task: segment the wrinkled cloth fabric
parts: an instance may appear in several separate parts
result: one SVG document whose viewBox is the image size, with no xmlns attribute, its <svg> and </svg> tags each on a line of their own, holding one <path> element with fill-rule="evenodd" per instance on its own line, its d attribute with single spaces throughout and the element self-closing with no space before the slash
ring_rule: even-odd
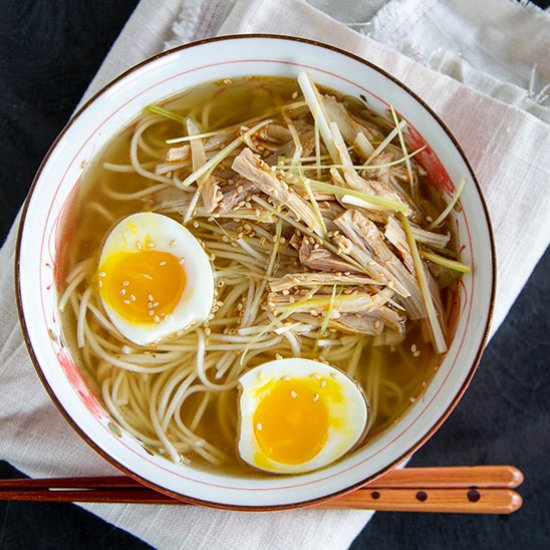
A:
<svg viewBox="0 0 550 550">
<path fill-rule="evenodd" d="M 86 93 L 83 101 L 123 70 L 171 46 L 214 35 L 260 32 L 298 35 L 327 42 L 364 57 L 395 75 L 433 107 L 462 145 L 480 181 L 489 209 L 496 238 L 499 284 L 492 332 L 497 329 L 550 241 L 550 167 L 550 126 L 545 123 L 550 17 L 546 13 L 502 0 L 491 0 L 486 3 L 468 1 L 441 3 L 430 0 L 343 2 L 314 0 L 309 4 L 295 0 L 164 0 L 142 0 L 121 34 Z M 195 507 L 96 504 L 83 507 L 158 548 L 312 548 L 347 548 L 372 514 L 364 511 L 303 510 L 266 514 L 229 512 Z M 54 407 L 34 371 L 24 345 L 16 311 L 13 269 L 3 266 L 0 276 L 0 393 L 0 456 L 28 475 L 36 477 L 116 474 L 115 470 L 80 439 Z M 18 217 L 0 253 L 0 265 L 13 266 Z M 494 62 L 494 50 L 512 42 L 514 55 Z M 454 32 L 441 33 L 442 17 Z M 522 22 L 518 27 L 510 25 L 510 17 Z M 339 23 L 328 14 L 338 15 Z M 478 52 L 474 46 L 483 43 Z"/>
</svg>

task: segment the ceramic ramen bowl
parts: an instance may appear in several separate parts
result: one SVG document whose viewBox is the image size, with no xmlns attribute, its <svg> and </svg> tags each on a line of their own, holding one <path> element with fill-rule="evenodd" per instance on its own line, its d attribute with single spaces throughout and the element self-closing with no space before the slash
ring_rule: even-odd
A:
<svg viewBox="0 0 550 550">
<path fill-rule="evenodd" d="M 27 344 L 39 375 L 53 399 L 75 430 L 103 457 L 129 475 L 158 490 L 189 501 L 212 506 L 239 509 L 278 509 L 310 504 L 341 494 L 368 482 L 404 460 L 433 434 L 458 402 L 473 375 L 487 337 L 495 289 L 494 247 L 487 211 L 475 176 L 456 140 L 429 107 L 392 76 L 360 58 L 326 45 L 290 37 L 252 35 L 222 37 L 187 45 L 154 57 L 136 66 L 106 86 L 74 116 L 53 145 L 38 172 L 25 207 L 19 237 L 16 268 L 20 314 Z M 204 470 L 184 464 L 175 465 L 165 459 L 149 454 L 136 440 L 116 424 L 88 386 L 63 339 L 57 305 L 57 261 L 62 244 L 60 222 L 85 166 L 100 149 L 148 105 L 195 85 L 214 80 L 250 75 L 295 77 L 304 69 L 321 85 L 355 97 L 363 96 L 373 110 L 383 114 L 391 103 L 408 122 L 409 139 L 428 146 L 418 158 L 435 183 L 448 197 L 463 176 L 468 180 L 460 199 L 460 209 L 452 213 L 462 260 L 472 266 L 472 272 L 462 278 L 456 300 L 456 313 L 452 341 L 425 393 L 391 428 L 362 448 L 323 469 L 298 476 L 270 476 L 250 478 Z"/>
</svg>

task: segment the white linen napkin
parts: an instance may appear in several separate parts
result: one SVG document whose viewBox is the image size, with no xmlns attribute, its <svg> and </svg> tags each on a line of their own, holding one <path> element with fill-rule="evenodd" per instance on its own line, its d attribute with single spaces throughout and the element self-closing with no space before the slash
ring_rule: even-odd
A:
<svg viewBox="0 0 550 550">
<path fill-rule="evenodd" d="M 544 108 L 543 92 L 533 111 L 527 103 L 494 99 L 483 93 L 483 79 L 465 81 L 476 89 L 459 82 L 460 74 L 444 75 L 423 65 L 434 61 L 421 54 L 416 61 L 350 29 L 299 0 L 166 0 L 161 3 L 150 0 L 141 1 L 86 93 L 85 98 L 129 66 L 172 45 L 221 33 L 269 32 L 299 35 L 325 41 L 370 59 L 405 82 L 436 110 L 463 146 L 483 187 L 493 222 L 497 245 L 499 286 L 493 328 L 497 329 L 549 242 L 550 220 L 547 215 L 550 204 L 550 125 L 544 123 L 537 107 Z M 100 504 L 83 507 L 156 547 L 165 548 L 346 548 L 370 517 L 370 512 L 305 510 L 269 514 L 237 513 L 190 507 Z M 12 267 L 0 272 L 0 396 L 0 456 L 30 476 L 108 475 L 116 472 L 76 435 L 53 406 L 36 375 L 24 347 L 16 311 Z M 401 13 L 389 6 L 415 3 L 391 1 L 375 15 L 383 0 L 367 2 L 338 2 L 340 19 L 351 24 L 362 23 L 374 15 L 371 26 L 356 25 L 382 40 L 391 34 L 392 20 Z M 454 2 L 445 15 L 456 27 L 490 31 L 490 13 L 469 2 Z M 421 33 L 413 34 L 416 28 L 438 27 L 436 2 L 417 0 L 427 7 L 407 23 L 407 36 L 415 36 L 415 48 L 429 53 L 429 42 L 422 42 Z M 499 26 L 525 55 L 526 64 L 547 67 L 546 51 L 525 49 L 511 29 Z M 520 14 L 527 28 L 549 35 L 550 21 L 537 12 L 525 11 Z M 522 88 L 518 70 L 502 62 L 510 71 L 487 75 L 492 83 L 500 82 Z M 16 223 L 0 253 L 1 266 L 13 266 Z M 459 34 L 445 43 L 445 49 L 459 67 L 466 61 L 455 53 Z M 466 64 L 483 77 L 483 62 L 469 60 Z M 337 5 L 329 0 L 311 0 L 326 10 Z M 490 0 L 496 13 L 511 2 Z M 393 40 L 392 47 L 399 47 L 401 40 Z M 428 33 L 432 44 L 437 35 Z M 445 72 L 445 63 L 435 67 Z M 494 94 L 496 85 L 485 90 Z"/>
</svg>

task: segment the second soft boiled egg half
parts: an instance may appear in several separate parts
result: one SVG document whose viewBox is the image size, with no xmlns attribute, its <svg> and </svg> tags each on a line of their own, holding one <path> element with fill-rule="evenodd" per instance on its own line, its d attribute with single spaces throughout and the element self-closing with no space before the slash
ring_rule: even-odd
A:
<svg viewBox="0 0 550 550">
<path fill-rule="evenodd" d="M 271 361 L 255 367 L 239 379 L 241 392 L 239 400 L 240 424 L 238 451 L 241 458 L 253 467 L 274 473 L 303 473 L 323 467 L 340 458 L 361 441 L 366 431 L 368 411 L 366 398 L 355 382 L 341 371 L 324 363 L 302 358 L 290 358 Z"/>
<path fill-rule="evenodd" d="M 153 213 L 138 213 L 126 217 L 113 228 L 104 243 L 99 261 L 98 274 L 99 293 L 106 312 L 114 326 L 129 340 L 139 345 L 146 345 L 163 339 L 178 331 L 190 329 L 207 320 L 212 308 L 214 297 L 214 276 L 208 256 L 197 239 L 183 226 L 169 217 Z"/>
</svg>

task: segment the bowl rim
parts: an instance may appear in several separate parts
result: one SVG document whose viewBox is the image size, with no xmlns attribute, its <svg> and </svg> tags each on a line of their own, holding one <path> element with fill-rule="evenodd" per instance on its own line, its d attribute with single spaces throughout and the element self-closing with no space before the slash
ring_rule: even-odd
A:
<svg viewBox="0 0 550 550">
<path fill-rule="evenodd" d="M 362 57 L 335 46 L 320 41 L 290 35 L 266 33 L 251 33 L 247 34 L 231 34 L 207 38 L 191 42 L 172 48 L 149 57 L 127 69 L 103 86 L 76 110 L 52 143 L 40 164 L 34 177 L 23 206 L 17 234 L 14 268 L 15 291 L 18 315 L 23 336 L 30 358 L 37 373 L 51 400 L 72 428 L 89 446 L 109 463 L 116 468 L 145 486 L 180 501 L 212 508 L 236 511 L 254 512 L 263 511 L 279 511 L 314 506 L 351 492 L 376 480 L 405 461 L 428 441 L 439 429 L 460 401 L 473 378 L 488 340 L 491 323 L 493 317 L 496 291 L 496 255 L 494 234 L 486 202 L 474 171 L 458 141 L 447 126 L 428 104 L 406 85 L 384 69 Z M 359 62 L 383 75 L 415 99 L 435 120 L 451 141 L 467 167 L 474 183 L 480 200 L 489 237 L 491 256 L 491 292 L 487 317 L 480 342 L 475 357 L 461 386 L 446 409 L 427 432 L 412 446 L 396 459 L 376 473 L 361 481 L 325 496 L 289 504 L 261 506 L 225 504 L 187 496 L 156 484 L 124 466 L 91 439 L 85 431 L 81 429 L 63 406 L 43 373 L 30 339 L 23 310 L 20 274 L 20 263 L 22 238 L 29 205 L 44 168 L 60 142 L 73 124 L 96 100 L 113 86 L 147 64 L 175 53 L 204 44 L 234 40 L 259 38 L 292 41 L 306 44 L 330 50 Z"/>
</svg>

